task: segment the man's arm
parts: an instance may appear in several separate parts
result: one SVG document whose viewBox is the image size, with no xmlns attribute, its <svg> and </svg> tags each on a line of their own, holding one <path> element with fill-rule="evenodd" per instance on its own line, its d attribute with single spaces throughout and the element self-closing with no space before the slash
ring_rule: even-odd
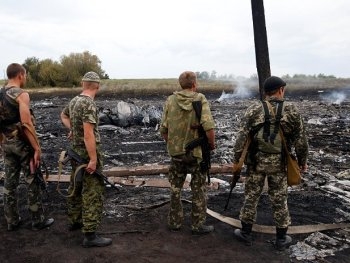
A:
<svg viewBox="0 0 350 263">
<path fill-rule="evenodd" d="M 62 111 L 60 115 L 61 120 L 64 126 L 70 130 L 71 128 L 71 124 L 69 116 L 68 116 Z"/>
<path fill-rule="evenodd" d="M 23 92 L 16 99 L 19 105 L 19 110 L 21 122 L 23 124 L 27 124 L 31 130 L 31 131 L 27 129 L 28 128 L 23 129 L 25 135 L 28 140 L 34 151 L 34 163 L 35 167 L 38 167 L 40 163 L 41 153 L 41 149 L 38 141 L 35 136 L 35 135 L 31 133 L 34 132 L 35 134 L 35 129 L 31 118 L 30 109 L 30 98 L 28 93 L 27 92 Z"/>
<path fill-rule="evenodd" d="M 95 124 L 85 122 L 83 123 L 84 135 L 84 140 L 85 146 L 89 156 L 89 162 L 86 171 L 91 174 L 95 172 L 97 165 L 97 155 L 96 142 L 94 132 L 94 128 Z"/>
<path fill-rule="evenodd" d="M 210 149 L 213 150 L 216 148 L 215 145 L 215 134 L 214 129 L 209 129 L 211 130 L 206 131 L 206 135 L 208 140 L 209 146 L 210 144 Z"/>
<path fill-rule="evenodd" d="M 71 139 L 72 138 L 71 123 L 70 119 L 68 115 L 67 116 L 63 110 L 60 115 L 61 120 L 64 126 L 69 129 L 69 132 L 67 137 L 69 138 L 67 139 Z"/>
</svg>

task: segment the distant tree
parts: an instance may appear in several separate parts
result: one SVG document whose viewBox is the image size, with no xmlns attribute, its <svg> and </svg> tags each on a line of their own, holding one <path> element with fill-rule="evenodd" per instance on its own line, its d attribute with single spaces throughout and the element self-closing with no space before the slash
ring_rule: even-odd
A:
<svg viewBox="0 0 350 263">
<path fill-rule="evenodd" d="M 60 86 L 65 86 L 65 85 L 62 73 L 62 65 L 57 62 L 53 61 L 50 59 L 46 59 L 40 62 L 41 66 L 40 68 L 39 75 L 41 82 L 40 81 L 40 86 L 49 86 L 53 87 Z"/>
<path fill-rule="evenodd" d="M 253 74 L 248 78 L 252 81 L 258 81 L 258 75 L 257 74 Z"/>
<path fill-rule="evenodd" d="M 82 77 L 85 73 L 89 71 L 93 71 L 97 73 L 101 78 L 106 74 L 101 68 L 101 62 L 99 58 L 95 55 L 90 54 L 88 51 L 81 53 L 72 53 L 68 56 L 62 56 L 60 60 L 62 67 L 64 77 L 67 83 L 71 83 L 73 85 L 79 85 Z"/>
<path fill-rule="evenodd" d="M 324 74 L 319 74 L 318 73 L 317 78 L 327 79 L 325 78 L 328 78 L 332 79 L 337 78 L 333 75 L 328 75 L 328 76 Z"/>
<path fill-rule="evenodd" d="M 30 87 L 36 87 L 40 85 L 39 70 L 40 72 L 40 62 L 38 58 L 34 57 L 30 57 L 26 59 L 22 65 L 24 66 L 27 72 L 27 86 Z"/>
<path fill-rule="evenodd" d="M 198 78 L 204 80 L 208 80 L 209 78 L 209 73 L 206 71 L 204 71 L 200 73 Z"/>
<path fill-rule="evenodd" d="M 210 79 L 216 80 L 215 79 L 217 78 L 216 74 L 218 73 L 214 70 L 213 70 L 210 75 Z"/>
<path fill-rule="evenodd" d="M 27 87 L 48 86 L 72 87 L 80 85 L 81 79 L 84 74 L 89 71 L 94 71 L 99 74 L 100 78 L 105 79 L 109 79 L 109 75 L 104 72 L 101 67 L 101 62 L 99 58 L 87 51 L 80 53 L 71 53 L 70 55 L 61 57 L 59 63 L 50 59 L 45 59 L 41 61 L 35 57 L 28 57 L 23 64 L 28 73 Z"/>
</svg>

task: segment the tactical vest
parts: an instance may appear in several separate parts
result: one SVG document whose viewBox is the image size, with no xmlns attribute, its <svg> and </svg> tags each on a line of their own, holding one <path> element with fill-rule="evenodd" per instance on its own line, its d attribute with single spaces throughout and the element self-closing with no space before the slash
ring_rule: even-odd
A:
<svg viewBox="0 0 350 263">
<path fill-rule="evenodd" d="M 8 126 L 15 123 L 20 122 L 20 118 L 19 107 L 18 103 L 8 96 L 6 93 L 9 89 L 14 88 L 14 87 L 7 88 L 3 87 L 0 90 L 0 131 L 1 131 Z"/>
<path fill-rule="evenodd" d="M 279 131 L 280 121 L 282 117 L 283 111 L 283 102 L 277 102 L 276 109 L 275 113 L 270 114 L 270 109 L 273 110 L 270 103 L 270 108 L 267 104 L 270 102 L 262 101 L 263 108 L 264 112 L 264 122 L 262 126 L 255 135 L 255 139 L 257 143 L 258 149 L 261 152 L 273 154 L 278 154 L 282 152 L 282 142 Z"/>
</svg>

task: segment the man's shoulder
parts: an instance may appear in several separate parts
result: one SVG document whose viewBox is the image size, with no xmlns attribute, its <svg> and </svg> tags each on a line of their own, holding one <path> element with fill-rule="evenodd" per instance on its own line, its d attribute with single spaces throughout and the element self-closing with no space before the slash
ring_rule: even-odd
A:
<svg viewBox="0 0 350 263">
<path fill-rule="evenodd" d="M 87 105 L 95 105 L 95 103 L 90 97 L 86 96 L 78 95 L 79 96 L 75 96 L 70 102 L 70 104 L 74 104 Z"/>
<path fill-rule="evenodd" d="M 284 111 L 284 115 L 287 115 L 300 116 L 300 113 L 296 105 L 292 103 L 288 102 L 289 103 L 285 103 L 283 111 Z"/>
<path fill-rule="evenodd" d="M 5 88 L 5 92 L 8 97 L 10 97 L 10 98 L 15 100 L 16 98 L 22 94 L 28 94 L 28 92 L 19 87 L 13 86 L 9 86 L 11 87 L 3 87 Z"/>
</svg>

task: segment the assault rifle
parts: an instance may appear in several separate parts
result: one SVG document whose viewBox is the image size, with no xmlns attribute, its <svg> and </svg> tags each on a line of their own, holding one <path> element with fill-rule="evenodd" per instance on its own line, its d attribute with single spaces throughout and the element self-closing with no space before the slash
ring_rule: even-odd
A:
<svg viewBox="0 0 350 263">
<path fill-rule="evenodd" d="M 185 146 L 185 150 L 187 151 L 192 149 L 200 145 L 201 146 L 202 154 L 202 160 L 200 164 L 201 171 L 202 173 L 207 175 L 208 180 L 208 184 L 210 184 L 210 175 L 209 171 L 211 167 L 211 148 L 205 131 L 202 125 L 199 125 L 198 130 L 199 138 L 192 141 Z M 198 121 L 200 122 L 201 117 L 202 105 L 201 101 L 194 101 L 193 100 L 192 105 L 195 111 Z"/>
<path fill-rule="evenodd" d="M 68 149 L 66 152 L 66 157 L 62 160 L 62 164 L 65 165 L 71 160 L 77 163 L 78 166 L 89 163 L 87 162 L 89 161 L 83 158 L 73 150 L 72 149 Z M 115 189 L 119 191 L 119 190 L 115 185 L 108 181 L 108 179 L 103 173 L 98 170 L 95 170 L 94 174 L 101 177 L 106 183 Z M 77 178 L 77 181 L 81 180 L 81 178 Z M 77 175 L 77 176 L 81 176 L 81 173 Z"/>
<path fill-rule="evenodd" d="M 46 165 L 44 161 L 41 161 L 40 166 L 34 169 L 33 168 L 34 172 L 32 171 L 32 172 L 34 175 L 34 180 L 33 178 L 34 183 L 35 183 L 39 186 L 41 190 L 47 192 L 47 184 L 45 179 L 43 173 L 42 169 L 44 169 L 46 176 L 47 179 L 48 175 L 48 170 Z M 32 166 L 31 169 L 32 170 Z"/>
<path fill-rule="evenodd" d="M 249 135 L 245 143 L 244 148 L 240 157 L 238 165 L 237 165 L 235 170 L 233 170 L 233 178 L 230 185 L 231 186 L 229 195 L 225 206 L 224 209 L 226 212 L 232 193 L 232 192 L 237 183 L 240 178 L 240 175 L 243 164 L 248 151 L 248 148 L 251 142 L 251 136 Z"/>
</svg>

